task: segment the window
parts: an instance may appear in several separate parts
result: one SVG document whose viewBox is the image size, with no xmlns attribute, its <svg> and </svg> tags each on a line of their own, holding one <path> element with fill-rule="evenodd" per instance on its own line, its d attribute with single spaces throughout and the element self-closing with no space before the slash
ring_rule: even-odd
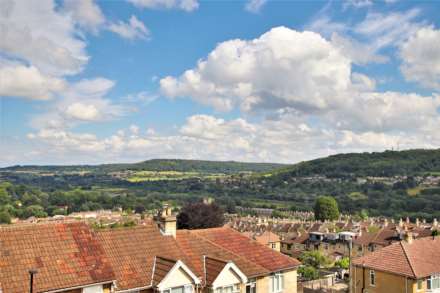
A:
<svg viewBox="0 0 440 293">
<path fill-rule="evenodd" d="M 433 290 L 436 289 L 440 289 L 440 274 L 435 274 L 437 275 L 432 275 L 427 281 L 427 289 Z"/>
<path fill-rule="evenodd" d="M 278 293 L 283 291 L 283 277 L 282 273 L 276 273 L 270 277 L 271 281 L 270 283 L 271 287 L 270 286 L 271 291 L 269 292 L 274 293 Z"/>
<path fill-rule="evenodd" d="M 247 284 L 246 285 L 246 293 L 256 293 L 256 279 L 249 279 Z"/>
<path fill-rule="evenodd" d="M 235 285 L 220 287 L 216 288 L 215 292 L 218 293 L 239 293 L 240 291 L 240 285 L 238 284 L 233 284 Z"/>
<path fill-rule="evenodd" d="M 370 284 L 371 286 L 375 286 L 376 282 L 375 278 L 375 274 L 374 270 L 370 270 Z"/>
<path fill-rule="evenodd" d="M 276 243 L 271 243 L 271 245 L 272 249 L 276 249 Z"/>
<path fill-rule="evenodd" d="M 190 284 L 182 286 L 170 288 L 163 290 L 162 289 L 162 293 L 192 293 L 193 291 L 193 286 Z"/>
</svg>

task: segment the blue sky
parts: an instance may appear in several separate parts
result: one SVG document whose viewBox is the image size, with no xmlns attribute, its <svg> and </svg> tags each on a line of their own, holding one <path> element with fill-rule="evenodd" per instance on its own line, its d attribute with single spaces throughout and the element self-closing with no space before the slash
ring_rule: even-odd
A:
<svg viewBox="0 0 440 293">
<path fill-rule="evenodd" d="M 4 36 L 0 49 L 0 165 L 27 164 L 65 164 L 139 161 L 152 158 L 175 158 L 279 162 L 290 163 L 341 152 L 381 151 L 388 149 L 435 148 L 439 146 L 440 66 L 440 2 L 432 1 L 263 1 L 134 0 L 120 1 L 69 0 L 20 1 L 5 0 L 0 3 L 0 27 Z"/>
</svg>

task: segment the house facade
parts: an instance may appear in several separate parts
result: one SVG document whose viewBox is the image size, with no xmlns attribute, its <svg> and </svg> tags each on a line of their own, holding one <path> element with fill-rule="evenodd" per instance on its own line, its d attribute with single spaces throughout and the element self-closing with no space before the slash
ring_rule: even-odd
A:
<svg viewBox="0 0 440 293">
<path fill-rule="evenodd" d="M 58 292 L 81 293 L 139 292 L 185 293 L 296 293 L 297 269 L 299 262 L 249 238 L 232 229 L 226 227 L 200 230 L 176 230 L 175 218 L 167 208 L 156 219 L 134 227 L 94 230 L 82 222 L 34 224 L 0 227 L 0 293 L 17 293 L 30 292 L 30 270 L 34 271 L 33 280 L 33 292 L 41 293 Z"/>
<path fill-rule="evenodd" d="M 353 261 L 352 284 L 354 293 L 392 293 L 396 292 L 421 293 L 435 293 L 440 292 L 440 237 L 428 237 L 417 239 L 413 239 L 407 236 L 407 240 L 395 243 L 358 258 Z"/>
</svg>

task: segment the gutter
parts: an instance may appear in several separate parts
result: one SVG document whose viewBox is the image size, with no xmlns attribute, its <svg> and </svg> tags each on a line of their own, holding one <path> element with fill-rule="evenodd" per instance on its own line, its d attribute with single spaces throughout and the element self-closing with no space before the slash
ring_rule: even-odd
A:
<svg viewBox="0 0 440 293">
<path fill-rule="evenodd" d="M 108 281 L 102 282 L 89 284 L 76 286 L 72 287 L 68 287 L 66 288 L 53 290 L 47 291 L 42 291 L 45 293 L 52 293 L 63 292 L 67 290 L 71 290 L 80 289 L 91 286 L 100 285 L 108 284 L 110 283 L 114 283 L 117 281 L 115 280 L 110 280 Z"/>
<path fill-rule="evenodd" d="M 115 292 L 122 292 L 120 293 L 129 292 L 138 291 L 140 290 L 149 289 L 153 287 L 151 285 L 147 285 L 147 286 L 140 287 L 128 289 L 118 291 L 117 289 Z"/>
</svg>

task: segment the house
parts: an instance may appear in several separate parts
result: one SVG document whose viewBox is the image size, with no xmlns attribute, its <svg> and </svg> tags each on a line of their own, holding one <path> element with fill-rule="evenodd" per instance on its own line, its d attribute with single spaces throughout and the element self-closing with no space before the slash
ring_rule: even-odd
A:
<svg viewBox="0 0 440 293">
<path fill-rule="evenodd" d="M 406 292 L 411 293 L 440 292 L 440 237 L 427 237 L 415 239 L 409 234 L 404 241 L 397 242 L 373 252 L 367 255 L 357 258 L 353 261 L 352 278 L 353 293 L 383 293 Z"/>
<path fill-rule="evenodd" d="M 34 224 L 24 224 L 0 227 L 0 275 L 1 293 L 18 293 L 29 292 L 30 274 L 31 269 L 36 270 L 33 286 L 35 292 L 67 292 L 71 293 L 84 292 L 91 293 L 102 292 L 108 293 L 116 280 L 114 272 L 109 260 L 95 234 L 87 225 L 81 222 L 75 222 L 67 224 L 56 223 Z"/>
<path fill-rule="evenodd" d="M 150 293 L 154 292 L 167 293 L 264 293 L 296 293 L 298 261 L 273 250 L 227 227 L 198 230 L 176 230 L 176 221 L 169 208 L 165 208 L 155 219 L 133 227 L 94 230 L 82 222 L 47 223 L 10 226 L 0 228 L 0 293 L 18 293 L 29 292 L 30 284 L 30 270 L 36 272 L 33 277 L 33 292 L 40 293 L 108 293 L 113 292 Z"/>
<path fill-rule="evenodd" d="M 255 240 L 261 244 L 266 246 L 276 251 L 280 252 L 280 242 L 281 244 L 280 238 L 278 235 L 268 230 L 266 230 L 262 233 L 243 232 L 242 234 L 250 238 Z"/>
</svg>

